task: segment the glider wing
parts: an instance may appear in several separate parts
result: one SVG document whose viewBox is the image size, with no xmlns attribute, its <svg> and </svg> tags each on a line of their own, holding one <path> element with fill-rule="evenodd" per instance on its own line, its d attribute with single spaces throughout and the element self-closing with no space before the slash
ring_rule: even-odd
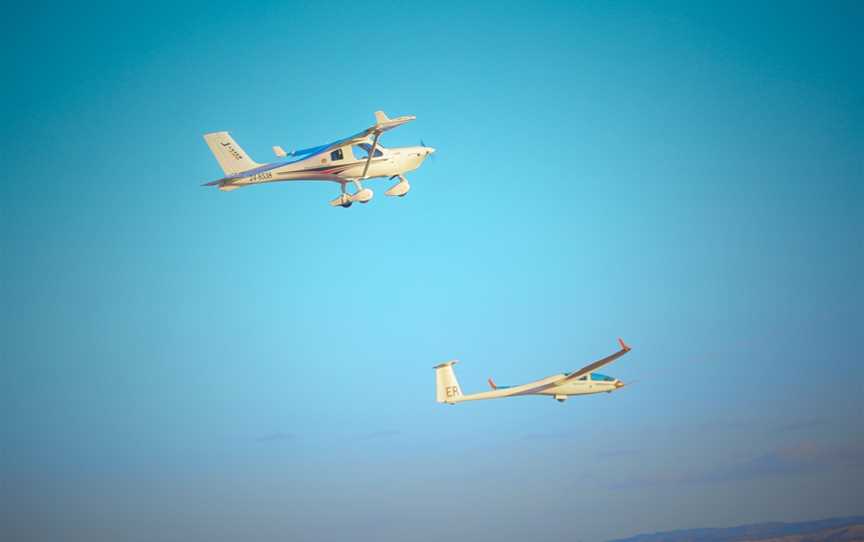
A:
<svg viewBox="0 0 864 542">
<path fill-rule="evenodd" d="M 631 349 L 623 340 L 619 338 L 618 341 L 621 348 L 616 352 L 608 356 L 590 364 L 576 371 L 570 373 L 566 375 L 562 382 L 577 379 L 584 375 L 591 373 L 613 362 L 630 351 Z"/>
</svg>

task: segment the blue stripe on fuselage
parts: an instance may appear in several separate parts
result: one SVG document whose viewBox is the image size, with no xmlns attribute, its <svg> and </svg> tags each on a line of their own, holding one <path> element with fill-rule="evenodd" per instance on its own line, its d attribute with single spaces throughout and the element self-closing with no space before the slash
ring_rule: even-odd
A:
<svg viewBox="0 0 864 542">
<path fill-rule="evenodd" d="M 254 175 L 265 172 L 308 159 L 320 154 L 324 151 L 337 143 L 350 140 L 364 134 L 361 132 L 350 137 L 327 144 L 291 152 L 283 161 L 275 162 L 267 164 L 248 170 L 224 177 L 223 180 L 232 180 Z"/>
<path fill-rule="evenodd" d="M 319 154 L 330 145 L 323 145 L 318 147 L 292 152 L 291 155 L 283 160 L 267 164 L 224 177 L 225 180 L 231 180 L 251 176 L 305 160 Z"/>
</svg>

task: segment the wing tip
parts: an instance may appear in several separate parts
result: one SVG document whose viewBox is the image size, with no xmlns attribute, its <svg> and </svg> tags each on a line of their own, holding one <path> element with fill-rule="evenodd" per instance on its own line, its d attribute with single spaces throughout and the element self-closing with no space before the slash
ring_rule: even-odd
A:
<svg viewBox="0 0 864 542">
<path fill-rule="evenodd" d="M 623 340 L 623 339 L 619 337 L 618 340 L 619 344 L 624 352 L 629 352 L 632 348 L 626 344 Z"/>
</svg>

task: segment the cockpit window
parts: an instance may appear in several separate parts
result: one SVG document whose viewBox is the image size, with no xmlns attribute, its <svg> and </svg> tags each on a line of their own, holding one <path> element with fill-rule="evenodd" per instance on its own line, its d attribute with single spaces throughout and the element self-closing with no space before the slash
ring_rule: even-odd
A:
<svg viewBox="0 0 864 542">
<path fill-rule="evenodd" d="M 354 154 L 359 159 L 364 159 L 368 158 L 370 152 L 372 147 L 369 143 L 360 143 L 354 146 L 355 151 Z M 379 157 L 383 155 L 382 151 L 377 147 L 375 151 L 374 157 Z"/>
<path fill-rule="evenodd" d="M 614 379 L 612 377 L 596 373 L 592 373 L 591 376 L 591 380 L 594 381 L 613 381 Z"/>
<path fill-rule="evenodd" d="M 583 376 L 577 379 L 580 381 L 586 381 L 588 377 L 587 376 L 586 374 L 585 376 Z"/>
<path fill-rule="evenodd" d="M 343 158 L 343 153 L 342 149 L 333 150 L 330 154 L 331 161 L 335 161 L 342 160 Z"/>
</svg>

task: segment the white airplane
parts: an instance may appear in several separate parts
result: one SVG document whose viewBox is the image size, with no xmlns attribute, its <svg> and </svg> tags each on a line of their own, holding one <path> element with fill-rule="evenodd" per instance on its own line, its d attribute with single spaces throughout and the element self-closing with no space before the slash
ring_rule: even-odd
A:
<svg viewBox="0 0 864 542">
<path fill-rule="evenodd" d="M 487 381 L 493 390 L 467 395 L 463 395 L 452 366 L 459 360 L 449 361 L 435 366 L 436 374 L 436 402 L 454 404 L 459 402 L 531 395 L 545 395 L 552 396 L 559 402 L 565 401 L 569 396 L 611 392 L 626 386 L 623 382 L 615 378 L 593 372 L 611 363 L 631 350 L 619 337 L 620 350 L 602 359 L 573 372 L 557 374 L 543 379 L 516 386 L 497 386 L 491 378 Z"/>
<path fill-rule="evenodd" d="M 429 155 L 435 152 L 434 148 L 421 146 L 386 149 L 377 143 L 383 133 L 416 119 L 413 115 L 390 119 L 383 111 L 376 111 L 376 123 L 369 128 L 353 135 L 328 144 L 286 153 L 280 146 L 274 146 L 273 151 L 280 160 L 266 164 L 259 164 L 251 159 L 227 132 L 216 132 L 205 134 L 204 138 L 226 176 L 202 186 L 218 186 L 219 190 L 229 191 L 246 186 L 272 182 L 304 180 L 329 181 L 341 183 L 341 194 L 329 203 L 333 206 L 350 207 L 354 202 L 367 203 L 374 197 L 373 191 L 362 186 L 361 181 L 372 178 L 387 177 L 400 180 L 386 191 L 385 195 L 403 197 L 410 191 L 410 185 L 403 175 L 407 172 L 417 169 Z M 346 190 L 347 183 L 352 183 L 357 190 L 350 195 Z"/>
</svg>

